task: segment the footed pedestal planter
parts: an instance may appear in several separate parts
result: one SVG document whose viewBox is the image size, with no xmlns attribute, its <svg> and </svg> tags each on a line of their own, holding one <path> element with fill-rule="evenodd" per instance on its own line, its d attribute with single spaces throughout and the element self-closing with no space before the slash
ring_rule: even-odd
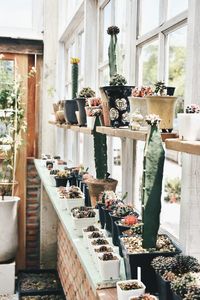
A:
<svg viewBox="0 0 200 300">
<path fill-rule="evenodd" d="M 0 199 L 0 263 L 8 261 L 15 258 L 16 252 L 17 252 L 18 242 L 18 230 L 17 213 L 18 201 L 21 199 L 18 197 L 14 197 L 6 196 L 5 195 L 4 200 Z"/>
<path fill-rule="evenodd" d="M 192 141 L 199 141 L 200 139 L 200 114 L 198 113 L 179 113 L 178 116 L 179 135 L 179 138 L 183 140 Z"/>
<path fill-rule="evenodd" d="M 130 109 L 128 98 L 131 94 L 131 89 L 132 91 L 133 86 L 106 86 L 100 88 L 103 100 L 102 102 L 103 106 L 103 113 L 104 125 L 107 126 L 118 127 L 123 126 L 127 126 L 129 125 L 128 116 Z M 108 116 L 109 113 L 109 118 Z"/>
<path fill-rule="evenodd" d="M 141 126 L 146 127 L 147 127 L 147 122 L 146 124 L 145 118 L 147 114 L 147 107 L 146 98 L 144 97 L 128 97 L 128 98 L 130 105 L 130 117 L 131 115 L 131 114 L 138 113 L 142 115 L 144 119 L 143 120 L 141 123 Z"/>
</svg>

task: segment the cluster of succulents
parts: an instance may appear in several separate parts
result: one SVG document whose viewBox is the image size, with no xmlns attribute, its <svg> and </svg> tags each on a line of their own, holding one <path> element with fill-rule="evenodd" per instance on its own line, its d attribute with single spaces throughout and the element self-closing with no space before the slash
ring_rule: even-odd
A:
<svg viewBox="0 0 200 300">
<path fill-rule="evenodd" d="M 109 244 L 107 240 L 105 239 L 99 238 L 91 242 L 93 246 L 94 245 L 105 245 Z"/>
<path fill-rule="evenodd" d="M 94 107 L 90 106 L 86 106 L 85 109 L 87 117 L 88 116 L 100 116 L 102 113 L 102 108 L 100 107 L 96 107 L 92 106 Z"/>
<path fill-rule="evenodd" d="M 147 114 L 145 121 L 146 119 L 147 124 L 152 125 L 150 126 L 154 125 L 157 125 L 161 120 L 159 116 L 154 114 L 149 114 L 148 116 Z"/>
<path fill-rule="evenodd" d="M 79 97 L 84 98 L 88 98 L 95 97 L 95 91 L 93 90 L 89 87 L 86 87 L 82 89 L 79 94 Z"/>
<path fill-rule="evenodd" d="M 113 252 L 113 249 L 111 247 L 105 246 L 104 245 L 98 248 L 95 248 L 94 251 L 97 252 L 101 253 L 102 252 Z"/>
<path fill-rule="evenodd" d="M 83 206 L 79 207 L 76 207 L 71 210 L 73 217 L 78 218 L 91 218 L 95 217 L 96 214 L 94 210 L 91 208 Z"/>
<path fill-rule="evenodd" d="M 57 178 L 67 178 L 69 176 L 70 172 L 66 170 L 59 170 L 56 175 Z"/>
<path fill-rule="evenodd" d="M 94 232 L 99 231 L 99 228 L 98 228 L 93 225 L 90 225 L 86 228 L 82 230 L 85 232 Z"/>
<path fill-rule="evenodd" d="M 88 236 L 89 239 L 100 238 L 102 238 L 104 236 L 102 232 L 96 231 L 93 232 L 89 235 Z"/>
<path fill-rule="evenodd" d="M 50 171 L 50 175 L 58 175 L 56 174 L 60 171 L 57 169 L 53 169 L 51 170 Z"/>
<path fill-rule="evenodd" d="M 200 299 L 200 273 L 195 273 L 189 272 L 180 277 L 178 277 L 173 281 L 170 284 L 173 291 L 173 292 L 184 299 Z"/>
<path fill-rule="evenodd" d="M 60 187 L 59 189 L 59 193 L 62 198 L 72 199 L 75 198 L 83 198 L 83 194 L 80 188 L 76 186 L 73 185 L 69 187 Z"/>
<path fill-rule="evenodd" d="M 170 257 L 157 256 L 159 257 L 155 257 L 152 261 L 151 264 L 155 271 L 162 276 L 164 274 L 167 272 L 169 272 L 173 271 L 176 265 L 176 258 L 174 257 L 168 256 Z"/>
<path fill-rule="evenodd" d="M 151 87 L 146 87 L 142 86 L 141 88 L 136 87 L 132 89 L 132 96 L 135 97 L 142 97 L 149 96 L 153 94 L 153 91 Z"/>
<path fill-rule="evenodd" d="M 110 82 L 110 86 L 122 86 L 126 84 L 127 82 L 127 81 L 124 76 L 123 76 L 119 74 L 114 74 L 111 79 Z"/>
<path fill-rule="evenodd" d="M 138 213 L 136 212 L 135 211 L 133 207 L 133 206 L 122 204 L 124 205 L 120 205 L 114 208 L 112 212 L 112 215 L 115 216 L 120 217 L 124 217 L 130 214 L 131 214 L 136 217 L 138 217 Z"/>
<path fill-rule="evenodd" d="M 138 282 L 134 280 L 132 281 L 130 281 L 119 283 L 119 287 L 123 290 L 131 290 L 140 289 L 144 287 Z"/>
<path fill-rule="evenodd" d="M 190 104 L 192 105 L 188 105 L 185 110 L 186 113 L 200 113 L 200 106 L 197 104 Z"/>
<path fill-rule="evenodd" d="M 111 253 L 109 252 L 107 253 L 105 253 L 100 257 L 99 258 L 104 261 L 115 260 L 118 258 Z"/>
<path fill-rule="evenodd" d="M 46 290 L 50 290 L 59 288 L 59 283 L 55 274 L 51 273 L 21 273 L 20 276 L 20 284 L 19 282 L 20 289 L 22 292 L 33 291 L 31 290 L 39 291 Z"/>
<path fill-rule="evenodd" d="M 111 202 L 116 201 L 117 201 L 118 198 L 114 191 L 108 190 L 110 191 L 105 191 L 100 193 L 99 197 L 98 202 L 101 203 L 105 204 L 107 200 L 107 202 L 108 204 L 110 200 Z"/>
</svg>

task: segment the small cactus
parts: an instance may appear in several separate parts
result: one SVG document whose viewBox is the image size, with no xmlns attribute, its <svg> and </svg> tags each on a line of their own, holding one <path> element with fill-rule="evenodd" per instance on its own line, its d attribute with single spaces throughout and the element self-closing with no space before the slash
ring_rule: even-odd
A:
<svg viewBox="0 0 200 300">
<path fill-rule="evenodd" d="M 77 97 L 78 87 L 78 64 L 80 61 L 80 59 L 78 58 L 71 58 L 70 63 L 71 61 L 72 67 L 72 99 L 75 99 Z"/>
<path fill-rule="evenodd" d="M 174 271 L 175 274 L 179 276 L 186 273 L 191 272 L 200 272 L 200 264 L 199 264 L 197 259 L 191 256 L 180 255 L 176 255 L 175 257 L 176 261 L 176 267 Z"/>
<path fill-rule="evenodd" d="M 123 76 L 119 74 L 114 74 L 116 75 L 113 75 L 110 81 L 110 85 L 113 86 L 118 86 L 125 85 L 127 82 L 124 76 Z"/>
<path fill-rule="evenodd" d="M 117 35 L 120 31 L 118 27 L 116 26 L 110 26 L 107 30 L 107 32 L 110 36 L 110 42 L 108 50 L 109 63 L 110 73 L 110 78 L 112 78 L 114 74 L 118 73 L 117 72 L 116 55 L 117 37 Z"/>
<path fill-rule="evenodd" d="M 93 91 L 90 87 L 86 87 L 82 89 L 79 94 L 79 97 L 84 98 L 88 98 L 95 97 L 95 91 Z"/>
</svg>

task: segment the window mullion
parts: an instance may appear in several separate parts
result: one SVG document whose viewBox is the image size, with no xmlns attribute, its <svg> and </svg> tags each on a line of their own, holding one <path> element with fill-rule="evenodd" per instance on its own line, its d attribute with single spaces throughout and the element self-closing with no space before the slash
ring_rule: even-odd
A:
<svg viewBox="0 0 200 300">
<path fill-rule="evenodd" d="M 158 36 L 159 37 L 159 41 L 158 58 L 158 78 L 156 79 L 164 81 L 165 79 L 165 36 L 161 31 Z"/>
</svg>

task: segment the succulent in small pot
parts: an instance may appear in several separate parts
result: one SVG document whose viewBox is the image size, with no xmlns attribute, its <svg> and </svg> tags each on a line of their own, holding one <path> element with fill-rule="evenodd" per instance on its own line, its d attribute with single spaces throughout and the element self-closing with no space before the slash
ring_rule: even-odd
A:
<svg viewBox="0 0 200 300">
<path fill-rule="evenodd" d="M 130 300 L 157 300 L 157 296 L 156 298 L 155 296 L 148 293 L 146 293 L 138 297 L 132 297 L 128 299 Z"/>
<path fill-rule="evenodd" d="M 56 187 L 60 187 L 61 186 L 66 187 L 68 179 L 69 173 L 67 170 L 59 170 L 54 178 L 55 178 L 56 183 Z"/>
<path fill-rule="evenodd" d="M 94 248 L 94 251 L 97 253 L 109 252 L 113 252 L 113 248 L 108 246 L 102 245 L 102 246 Z"/>
<path fill-rule="evenodd" d="M 96 215 L 95 211 L 91 208 L 89 207 L 82 206 L 80 207 L 76 207 L 71 210 L 72 217 L 72 221 L 74 226 L 77 231 L 78 236 L 82 236 L 83 234 L 82 229 L 86 227 L 87 226 L 94 225 L 96 221 L 95 215 Z"/>
<path fill-rule="evenodd" d="M 108 240 L 102 238 L 98 238 L 98 239 L 92 241 L 91 243 L 93 246 L 102 245 L 108 245 L 109 244 Z"/>
<path fill-rule="evenodd" d="M 101 277 L 104 280 L 112 280 L 119 279 L 120 275 L 120 258 L 117 254 L 115 255 L 111 254 L 113 253 L 102 253 L 104 254 L 99 254 L 97 259 L 98 263 L 98 265 Z"/>
<path fill-rule="evenodd" d="M 79 207 L 75 207 L 71 210 L 73 217 L 80 219 L 81 218 L 91 218 L 95 217 L 95 211 L 91 208 L 83 206 Z"/>
<path fill-rule="evenodd" d="M 181 277 L 177 277 L 174 281 L 171 282 L 171 288 L 174 293 L 179 296 L 183 299 L 185 300 L 194 299 L 199 299 L 200 295 L 200 273 L 196 273 L 190 272 L 185 274 Z"/>
<path fill-rule="evenodd" d="M 88 239 L 90 239 L 103 238 L 104 236 L 105 235 L 101 232 L 99 231 L 95 231 L 93 232 L 88 235 Z"/>
<path fill-rule="evenodd" d="M 87 98 L 90 98 L 95 96 L 95 92 L 89 87 L 85 87 L 80 91 L 77 99 L 76 99 L 78 107 L 79 115 L 79 125 L 82 126 L 86 125 L 86 113 L 85 109 L 86 101 Z"/>
<path fill-rule="evenodd" d="M 93 225 L 89 225 L 88 227 L 83 229 L 84 232 L 98 232 L 99 230 L 99 228 L 98 228 Z"/>
<path fill-rule="evenodd" d="M 117 282 L 117 290 L 118 300 L 125 300 L 130 298 L 131 297 L 138 297 L 143 294 L 144 294 L 145 290 L 145 286 L 141 281 L 134 279 L 130 280 L 122 281 Z"/>
<path fill-rule="evenodd" d="M 70 213 L 72 208 L 75 207 L 80 206 L 84 206 L 84 195 L 80 188 L 76 186 L 71 186 L 66 188 L 60 187 L 59 189 L 59 193 L 61 200 L 62 209 L 67 209 L 68 211 L 68 213 Z"/>
</svg>

